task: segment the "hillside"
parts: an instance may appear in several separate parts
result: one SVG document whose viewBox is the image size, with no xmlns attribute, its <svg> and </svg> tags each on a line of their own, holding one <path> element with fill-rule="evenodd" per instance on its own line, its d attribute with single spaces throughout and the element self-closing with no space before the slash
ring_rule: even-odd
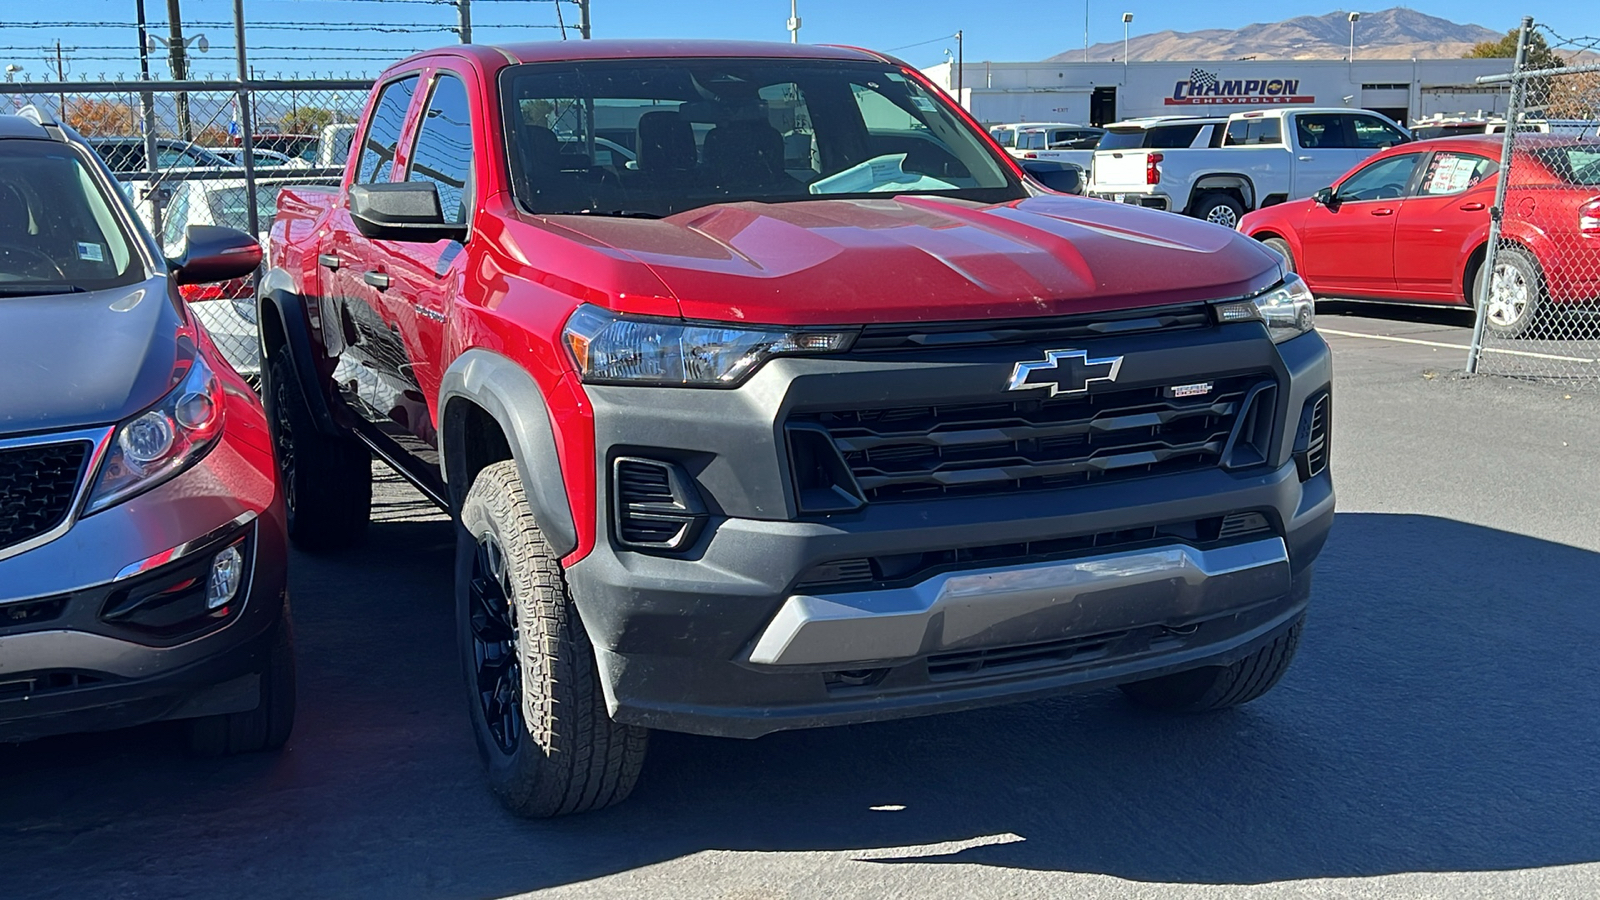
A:
<svg viewBox="0 0 1600 900">
<path fill-rule="evenodd" d="M 1127 45 L 1131 61 L 1233 59 L 1253 56 L 1258 59 L 1342 59 L 1347 55 L 1350 35 L 1347 11 L 1336 11 L 1320 16 L 1300 16 L 1280 22 L 1252 24 L 1235 30 L 1213 29 L 1190 32 L 1165 31 L 1131 37 Z M 1375 12 L 1362 12 L 1355 31 L 1357 58 L 1459 58 L 1477 42 L 1497 39 L 1503 34 L 1478 25 L 1457 23 L 1404 8 L 1393 8 Z M 1091 45 L 1088 58 L 1097 61 L 1120 60 L 1124 51 L 1122 41 Z M 1050 57 L 1050 61 L 1082 61 L 1084 52 L 1077 48 Z"/>
</svg>

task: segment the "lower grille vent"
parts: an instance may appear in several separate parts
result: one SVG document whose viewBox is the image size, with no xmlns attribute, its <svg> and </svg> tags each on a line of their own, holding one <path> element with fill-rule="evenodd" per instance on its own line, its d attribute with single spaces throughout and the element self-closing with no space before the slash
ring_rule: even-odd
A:
<svg viewBox="0 0 1600 900">
<path fill-rule="evenodd" d="M 1330 454 L 1331 395 L 1324 393 L 1312 401 L 1308 402 L 1302 414 L 1295 444 L 1295 456 L 1301 480 L 1307 480 L 1321 473 L 1327 468 Z"/>
<path fill-rule="evenodd" d="M 615 460 L 613 482 L 614 516 L 617 538 L 621 544 L 642 549 L 671 550 L 683 548 L 693 542 L 706 518 L 705 509 L 690 479 L 676 464 L 657 460 L 625 457 Z"/>
</svg>

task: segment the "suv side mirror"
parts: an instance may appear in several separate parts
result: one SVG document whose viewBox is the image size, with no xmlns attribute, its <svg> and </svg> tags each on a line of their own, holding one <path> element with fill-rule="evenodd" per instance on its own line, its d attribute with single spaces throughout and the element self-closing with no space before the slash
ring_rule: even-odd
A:
<svg viewBox="0 0 1600 900">
<path fill-rule="evenodd" d="M 175 282 L 180 285 L 220 282 L 247 276 L 256 271 L 262 260 L 262 248 L 257 240 L 244 232 L 232 228 L 204 225 L 188 225 L 186 231 L 186 246 L 181 258 L 169 260 Z"/>
<path fill-rule="evenodd" d="M 1317 191 L 1311 196 L 1314 203 L 1331 208 L 1337 205 L 1334 191 L 1332 187 L 1325 187 Z"/>
<path fill-rule="evenodd" d="M 352 185 L 348 194 L 350 214 L 358 230 L 367 238 L 407 242 L 430 243 L 442 240 L 464 241 L 467 235 L 467 225 L 447 223 L 442 213 L 436 185 L 430 182 L 400 182 Z"/>
<path fill-rule="evenodd" d="M 1050 190 L 1067 194 L 1082 195 L 1084 188 L 1083 168 L 1073 164 L 1047 160 L 1022 160 L 1021 166 L 1025 173 Z"/>
</svg>

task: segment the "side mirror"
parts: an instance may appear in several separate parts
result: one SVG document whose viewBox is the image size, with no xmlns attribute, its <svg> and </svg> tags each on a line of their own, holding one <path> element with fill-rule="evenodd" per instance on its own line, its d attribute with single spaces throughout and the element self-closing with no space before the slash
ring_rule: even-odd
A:
<svg viewBox="0 0 1600 900">
<path fill-rule="evenodd" d="M 186 245 L 182 257 L 169 261 L 175 282 L 180 285 L 212 283 L 245 277 L 256 271 L 262 260 L 262 248 L 257 240 L 244 232 L 232 228 L 204 225 L 189 225 L 186 230 Z"/>
<path fill-rule="evenodd" d="M 1084 190 L 1083 168 L 1072 164 L 1046 160 L 1022 160 L 1021 166 L 1025 173 L 1048 189 L 1059 193 L 1081 195 Z"/>
<path fill-rule="evenodd" d="M 1311 196 L 1314 203 L 1331 208 L 1336 205 L 1335 195 L 1332 187 L 1325 187 L 1317 191 Z"/>
<path fill-rule="evenodd" d="M 430 182 L 402 182 L 352 185 L 349 191 L 349 210 L 356 228 L 365 236 L 372 239 L 424 243 L 431 243 L 442 240 L 464 241 L 467 235 L 467 225 L 446 223 L 442 213 L 436 185 Z"/>
</svg>

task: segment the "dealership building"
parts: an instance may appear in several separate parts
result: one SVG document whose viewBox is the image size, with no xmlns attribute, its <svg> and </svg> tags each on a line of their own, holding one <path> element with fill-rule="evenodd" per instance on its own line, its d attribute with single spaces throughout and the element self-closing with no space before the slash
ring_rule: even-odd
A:
<svg viewBox="0 0 1600 900">
<path fill-rule="evenodd" d="M 1404 124 L 1437 115 L 1504 114 L 1508 95 L 1504 85 L 1476 85 L 1478 76 L 1508 73 L 1513 61 L 1504 59 L 1357 60 L 1353 64 L 1343 60 L 1239 60 L 1235 61 L 968 63 L 958 72 L 954 63 L 944 63 L 924 72 L 962 102 L 983 124 L 1019 122 L 1067 122 L 1100 125 L 1124 119 L 1162 115 L 1210 115 L 1282 105 L 1307 105 L 1372 109 Z"/>
</svg>

